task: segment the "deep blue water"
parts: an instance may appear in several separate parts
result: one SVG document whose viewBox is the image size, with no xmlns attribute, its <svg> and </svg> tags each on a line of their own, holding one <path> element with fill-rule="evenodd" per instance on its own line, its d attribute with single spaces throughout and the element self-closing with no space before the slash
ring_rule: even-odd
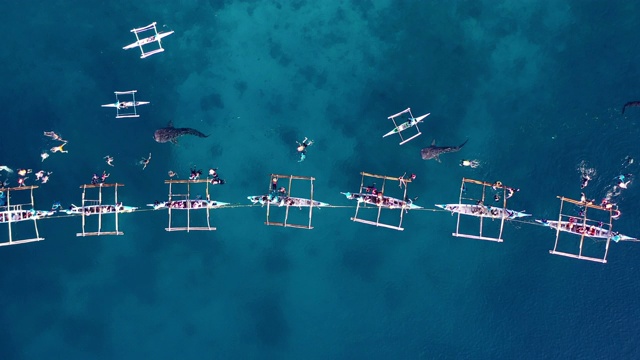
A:
<svg viewBox="0 0 640 360">
<path fill-rule="evenodd" d="M 46 208 L 57 199 L 67 206 L 81 201 L 80 185 L 88 182 L 94 172 L 110 171 L 110 180 L 126 184 L 118 194 L 125 203 L 138 206 L 167 197 L 166 172 L 173 169 L 184 179 L 193 164 L 201 168 L 217 167 L 228 184 L 212 189 L 214 199 L 238 204 L 267 189 L 271 172 L 316 177 L 314 198 L 337 205 L 352 205 L 338 192 L 358 190 L 361 171 L 397 176 L 407 172 L 418 175 L 408 193 L 429 210 L 436 203 L 457 202 L 461 177 L 502 182 L 522 190 L 509 201 L 512 208 L 550 219 L 558 215 L 559 195 L 579 199 L 581 163 L 597 172 L 585 191 L 590 198 L 602 199 L 620 173 L 638 174 L 637 163 L 623 167 L 625 156 L 637 157 L 640 111 L 631 107 L 623 117 L 619 112 L 626 101 L 639 100 L 636 3 L 532 1 L 343 1 L 240 2 L 210 0 L 160 3 L 150 1 L 97 3 L 52 1 L 37 5 L 5 4 L 0 16 L 3 25 L 0 70 L 3 118 L 0 165 L 52 171 L 51 181 L 35 191 L 37 208 Z M 407 214 L 403 233 L 350 222 L 353 207 L 315 210 L 313 231 L 264 226 L 265 208 L 236 208 L 213 212 L 214 232 L 185 233 L 165 232 L 166 212 L 143 212 L 120 216 L 121 237 L 74 237 L 80 229 L 79 217 L 39 221 L 43 242 L 0 248 L 0 354 L 3 359 L 92 358 L 374 359 L 640 358 L 635 332 L 640 324 L 636 263 L 640 250 L 636 243 L 612 244 L 607 265 L 551 256 L 554 231 L 522 223 L 507 223 L 502 244 L 451 237 L 456 219 L 443 212 L 418 211 Z M 166 52 L 143 60 L 137 50 L 121 50 L 136 39 L 128 30 L 154 22 L 176 32 L 163 42 Z M 396 138 L 381 138 L 391 127 L 387 117 L 410 106 L 416 115 L 429 112 L 420 137 L 400 147 Z M 112 91 L 138 89 L 138 99 L 151 101 L 138 119 L 114 119 L 114 111 L 98 106 L 114 100 Z M 637 183 L 633 183 L 615 199 L 624 214 L 614 227 L 627 235 L 640 236 Z M 182 137 L 177 145 L 154 143 L 152 132 L 171 121 L 212 135 L 207 139 Z M 441 162 L 424 162 L 418 153 L 434 139 L 442 146 L 470 142 L 458 153 L 442 155 Z M 39 153 L 55 145 L 41 134 L 53 129 L 69 141 L 66 154 L 55 154 L 41 163 Z M 304 163 L 298 163 L 294 144 L 306 136 L 315 140 Z M 458 166 L 460 159 L 478 159 L 482 165 L 475 170 Z M 151 151 L 153 160 L 143 172 L 137 162 Z M 602 243 L 587 243 L 588 251 L 602 251 Z M 104 164 L 104 155 L 115 156 L 113 169 Z"/>
</svg>

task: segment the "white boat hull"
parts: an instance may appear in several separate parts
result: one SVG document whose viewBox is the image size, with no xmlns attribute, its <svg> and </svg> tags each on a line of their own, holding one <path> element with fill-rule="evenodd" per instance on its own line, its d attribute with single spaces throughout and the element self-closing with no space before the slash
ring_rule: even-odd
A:
<svg viewBox="0 0 640 360">
<path fill-rule="evenodd" d="M 414 204 L 410 202 L 403 201 L 395 198 L 384 196 L 379 198 L 377 195 L 358 193 L 342 192 L 340 193 L 344 195 L 350 200 L 355 200 L 368 204 L 382 207 L 390 209 L 406 209 L 410 210 L 421 209 L 423 208 Z"/>
<path fill-rule="evenodd" d="M 259 195 L 255 196 L 248 196 L 247 198 L 254 204 L 259 204 L 263 205 L 267 204 L 281 206 L 308 207 L 312 206 L 315 207 L 323 207 L 330 206 L 330 204 L 314 200 L 307 199 L 294 197 L 278 196 L 273 197 L 268 195 Z"/>
<path fill-rule="evenodd" d="M 549 227 L 553 229 L 581 236 L 599 239 L 607 239 L 610 237 L 614 242 L 631 240 L 635 240 L 635 238 L 613 232 L 598 226 L 590 225 L 583 226 L 579 219 L 575 222 L 572 223 L 568 221 L 556 221 L 540 220 L 536 219 L 536 222 Z"/>
<path fill-rule="evenodd" d="M 531 216 L 531 214 L 491 206 L 487 206 L 468 204 L 436 204 L 435 206 L 442 209 L 456 213 L 473 216 L 490 218 L 495 219 L 499 219 L 503 218 L 508 219 L 513 219 Z"/>
</svg>

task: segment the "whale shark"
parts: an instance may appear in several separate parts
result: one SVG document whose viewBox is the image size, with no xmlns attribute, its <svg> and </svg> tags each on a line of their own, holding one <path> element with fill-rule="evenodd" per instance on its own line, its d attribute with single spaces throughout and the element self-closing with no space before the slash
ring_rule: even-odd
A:
<svg viewBox="0 0 640 360">
<path fill-rule="evenodd" d="M 156 142 L 161 143 L 171 142 L 172 143 L 177 144 L 177 138 L 184 135 L 192 135 L 200 137 L 207 137 L 210 135 L 206 135 L 197 130 L 190 128 L 174 128 L 171 120 L 167 127 L 156 130 L 154 134 L 154 138 Z"/>
<path fill-rule="evenodd" d="M 430 146 L 421 150 L 421 155 L 423 160 L 427 160 L 434 159 L 440 162 L 439 155 L 445 153 L 457 152 L 468 142 L 468 138 L 465 142 L 458 146 L 454 147 L 445 146 L 441 147 L 435 145 L 435 138 Z"/>
</svg>

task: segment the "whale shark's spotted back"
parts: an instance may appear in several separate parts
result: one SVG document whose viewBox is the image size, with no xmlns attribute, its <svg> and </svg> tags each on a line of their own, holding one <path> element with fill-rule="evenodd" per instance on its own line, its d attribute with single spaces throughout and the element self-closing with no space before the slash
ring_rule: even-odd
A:
<svg viewBox="0 0 640 360">
<path fill-rule="evenodd" d="M 159 143 L 164 143 L 168 142 L 177 143 L 177 138 L 184 135 L 192 135 L 200 137 L 207 137 L 210 135 L 206 135 L 197 130 L 190 128 L 177 128 L 173 127 L 171 121 L 167 127 L 156 130 L 154 134 L 154 140 Z"/>
</svg>

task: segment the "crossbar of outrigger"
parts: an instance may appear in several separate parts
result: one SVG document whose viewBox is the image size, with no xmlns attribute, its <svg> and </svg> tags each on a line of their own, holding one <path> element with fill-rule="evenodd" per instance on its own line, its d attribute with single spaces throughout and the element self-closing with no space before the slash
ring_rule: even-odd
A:
<svg viewBox="0 0 640 360">
<path fill-rule="evenodd" d="M 365 208 L 367 207 L 366 202 L 357 201 L 356 208 L 354 216 L 349 219 L 352 221 L 369 225 L 401 231 L 405 230 L 402 226 L 404 213 L 407 209 L 400 209 L 399 224 L 395 225 L 380 222 L 381 213 L 382 213 L 383 206 L 379 205 L 377 206 L 378 210 L 377 212 L 376 221 L 374 221 L 358 218 L 358 214 L 361 206 Z M 396 181 L 400 181 L 400 177 L 395 177 L 364 172 L 360 172 L 361 176 L 361 183 L 359 191 L 361 195 L 366 188 L 364 184 L 365 177 L 377 178 L 383 180 L 382 186 L 379 192 L 384 197 L 386 182 L 387 180 Z M 402 201 L 407 199 L 407 185 L 412 182 L 411 178 L 404 178 L 401 180 L 405 183 Z"/>
<path fill-rule="evenodd" d="M 266 218 L 265 225 L 272 226 L 276 226 L 289 227 L 303 229 L 313 229 L 312 223 L 312 219 L 314 204 L 313 200 L 314 190 L 314 184 L 315 178 L 311 177 L 294 175 L 270 174 L 269 190 L 269 194 L 272 194 L 273 190 L 274 178 L 276 182 L 281 179 L 288 179 L 288 186 L 286 189 L 286 197 L 290 196 L 293 184 L 293 180 L 298 180 L 309 181 L 310 185 L 310 193 L 309 197 L 310 203 L 309 207 L 308 220 L 308 224 L 297 224 L 289 222 L 289 217 L 290 205 L 284 202 L 285 210 L 284 220 L 281 222 L 275 222 L 270 220 L 270 213 L 271 201 L 266 202 Z"/>
<path fill-rule="evenodd" d="M 503 242 L 502 236 L 504 227 L 506 209 L 507 209 L 507 187 L 503 185 L 497 186 L 496 184 L 478 180 L 463 178 L 460 189 L 459 201 L 458 205 L 463 205 L 462 200 L 468 200 L 475 201 L 483 206 L 484 206 L 486 195 L 486 187 L 492 187 L 502 188 L 503 192 L 502 198 L 503 200 L 503 215 L 500 220 L 500 227 L 498 237 L 492 237 L 483 235 L 483 226 L 484 216 L 479 216 L 479 230 L 478 235 L 470 234 L 465 234 L 460 232 L 460 221 L 462 213 L 458 212 L 457 215 L 456 231 L 451 235 L 458 237 L 497 242 Z M 464 198 L 463 196 L 466 190 L 465 183 L 478 185 L 482 185 L 482 194 L 480 199 Z"/>
<path fill-rule="evenodd" d="M 589 202 L 575 200 L 561 196 L 557 196 L 561 201 L 557 227 L 556 228 L 556 237 L 553 250 L 549 250 L 550 254 L 583 260 L 602 263 L 607 263 L 607 257 L 610 244 L 613 234 L 613 210 L 602 207 Z M 602 258 L 587 256 L 583 255 L 583 248 L 585 237 L 587 237 L 587 231 L 583 231 L 580 235 L 580 240 L 577 253 L 570 253 L 557 250 L 558 246 L 562 223 L 563 216 L 570 218 L 581 218 L 583 228 L 586 229 L 588 221 L 594 222 L 596 221 L 587 218 L 588 209 L 591 209 L 608 212 L 609 214 L 608 232 L 607 236 L 604 254 Z M 562 213 L 565 201 L 583 208 L 581 217 L 566 215 Z"/>
<path fill-rule="evenodd" d="M 38 186 L 21 186 L 23 187 L 4 188 L 0 188 L 0 192 L 5 193 L 6 202 L 6 206 L 0 206 L 0 213 L 4 213 L 7 220 L 6 222 L 8 226 L 8 242 L 0 242 L 0 246 L 18 245 L 19 244 L 34 242 L 44 240 L 44 238 L 40 237 L 37 223 L 38 217 L 32 217 L 34 226 L 35 236 L 34 238 L 21 239 L 15 240 L 13 238 L 13 231 L 12 226 L 15 221 L 13 220 L 12 212 L 21 212 L 25 210 L 34 210 L 34 197 L 33 190 L 38 188 Z M 29 189 L 30 195 L 30 202 L 19 204 L 11 204 L 11 191 L 25 191 Z M 24 208 L 28 206 L 28 209 Z"/>
<path fill-rule="evenodd" d="M 82 196 L 82 211 L 81 215 L 82 221 L 82 232 L 76 233 L 76 237 L 112 235 L 120 236 L 125 234 L 119 230 L 119 214 L 120 212 L 118 204 L 118 187 L 124 186 L 124 184 L 116 183 L 100 183 L 98 184 L 84 184 L 79 187 L 83 189 Z M 114 188 L 114 212 L 105 212 L 104 214 L 115 214 L 115 229 L 112 231 L 102 231 L 102 218 L 103 214 L 102 193 L 102 188 Z M 84 210 L 88 208 L 87 207 L 95 206 L 97 210 L 98 220 L 98 230 L 93 232 L 86 232 L 86 217 L 93 214 Z M 87 189 L 94 189 L 98 188 L 98 199 L 86 199 L 86 193 Z"/>
<path fill-rule="evenodd" d="M 212 209 L 207 206 L 196 209 L 192 209 L 191 186 L 195 184 L 205 184 L 206 201 L 210 202 L 210 193 L 209 191 L 210 179 L 196 179 L 194 180 L 165 180 L 165 184 L 169 185 L 168 203 L 169 204 L 177 198 L 180 200 L 185 200 L 187 219 L 186 226 L 176 227 L 172 227 L 172 207 L 168 205 L 168 226 L 164 229 L 169 232 L 176 231 L 214 231 L 218 229 L 211 226 L 211 216 L 210 212 Z M 199 210 L 204 208 L 206 211 L 206 226 L 191 226 L 191 211 Z M 186 194 L 177 194 L 173 193 L 173 184 L 186 184 Z"/>
</svg>

